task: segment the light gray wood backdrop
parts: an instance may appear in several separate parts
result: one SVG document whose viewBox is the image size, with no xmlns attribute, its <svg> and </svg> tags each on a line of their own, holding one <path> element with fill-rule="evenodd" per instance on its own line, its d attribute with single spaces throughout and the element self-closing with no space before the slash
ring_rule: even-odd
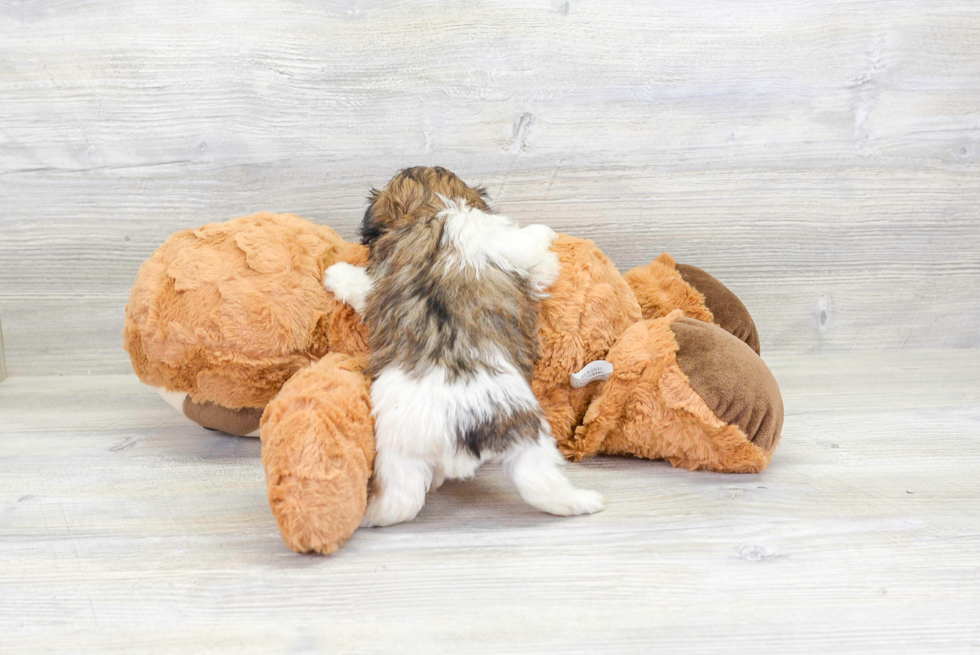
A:
<svg viewBox="0 0 980 655">
<path fill-rule="evenodd" d="M 3 343 L 2 323 L 0 326 L 0 382 L 7 378 L 7 370 L 6 366 L 5 353 Z"/>
<path fill-rule="evenodd" d="M 297 212 L 354 238 L 366 191 L 406 165 L 441 164 L 488 188 L 501 211 L 594 240 L 624 269 L 648 261 L 664 250 L 713 272 L 743 297 L 759 324 L 765 351 L 789 353 L 980 346 L 980 3 L 970 0 L 770 0 L 425 2 L 261 1 L 172 3 L 155 0 L 40 0 L 0 4 L 0 303 L 11 375 L 129 371 L 120 336 L 124 303 L 138 265 L 174 230 L 261 210 Z"/>
</svg>

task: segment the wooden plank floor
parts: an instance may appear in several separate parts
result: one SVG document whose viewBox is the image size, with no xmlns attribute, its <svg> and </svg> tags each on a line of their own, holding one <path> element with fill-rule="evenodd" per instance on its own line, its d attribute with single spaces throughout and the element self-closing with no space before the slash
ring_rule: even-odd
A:
<svg viewBox="0 0 980 655">
<path fill-rule="evenodd" d="M 609 510 L 591 517 L 558 520 L 525 508 L 498 470 L 487 468 L 471 483 L 447 483 L 412 524 L 357 533 L 342 551 L 331 557 L 294 555 L 282 545 L 266 503 L 258 440 L 215 435 L 187 423 L 132 376 L 13 377 L 0 384 L 0 652 L 310 652 L 447 653 L 744 652 L 980 653 L 980 351 L 769 357 L 783 390 L 788 412 L 782 444 L 769 470 L 759 476 L 728 476 L 675 470 L 663 463 L 607 458 L 569 467 L 573 480 L 606 493 Z"/>
</svg>

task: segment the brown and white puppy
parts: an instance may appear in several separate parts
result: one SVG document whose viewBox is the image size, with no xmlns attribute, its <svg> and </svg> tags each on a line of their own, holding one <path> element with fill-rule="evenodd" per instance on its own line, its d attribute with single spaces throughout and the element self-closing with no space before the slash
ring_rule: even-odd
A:
<svg viewBox="0 0 980 655">
<path fill-rule="evenodd" d="M 370 266 L 364 269 L 341 263 L 328 268 L 323 279 L 327 289 L 361 313 L 369 330 L 371 391 L 377 446 L 372 492 L 362 526 L 382 526 L 413 519 L 424 505 L 426 491 L 438 487 L 445 478 L 470 478 L 482 461 L 500 460 L 525 501 L 543 511 L 558 515 L 590 514 L 605 507 L 599 493 L 574 488 L 561 471 L 563 462 L 542 411 L 529 386 L 537 354 L 534 303 L 557 278 L 560 264 L 548 248 L 557 235 L 545 225 L 532 225 L 522 229 L 505 216 L 489 213 L 483 190 L 470 188 L 445 168 L 418 168 L 402 170 L 382 192 L 374 192 L 362 226 L 363 241 L 371 247 Z"/>
</svg>

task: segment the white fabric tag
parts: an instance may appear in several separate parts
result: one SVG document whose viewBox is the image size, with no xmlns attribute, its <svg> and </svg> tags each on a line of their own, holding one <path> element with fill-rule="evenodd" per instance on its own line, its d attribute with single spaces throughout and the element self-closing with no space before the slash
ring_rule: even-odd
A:
<svg viewBox="0 0 980 655">
<path fill-rule="evenodd" d="M 583 367 L 580 371 L 571 374 L 571 386 L 574 388 L 579 388 L 584 386 L 595 380 L 608 380 L 613 371 L 613 366 L 610 362 L 603 360 L 596 360 Z"/>
</svg>

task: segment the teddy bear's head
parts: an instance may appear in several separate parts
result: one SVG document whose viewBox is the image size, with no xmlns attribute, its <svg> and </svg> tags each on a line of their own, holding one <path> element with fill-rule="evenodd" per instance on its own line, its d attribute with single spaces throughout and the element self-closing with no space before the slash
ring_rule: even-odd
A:
<svg viewBox="0 0 980 655">
<path fill-rule="evenodd" d="M 298 370 L 333 350 L 364 351 L 363 334 L 352 327 L 348 309 L 336 301 L 322 286 L 323 270 L 339 260 L 359 264 L 366 260 L 366 248 L 344 241 L 331 229 L 292 215 L 260 213 L 221 223 L 214 223 L 175 233 L 141 266 L 131 291 L 124 326 L 124 345 L 140 378 L 157 389 L 177 409 L 200 424 L 241 435 L 257 430 L 261 409 Z"/>
</svg>

